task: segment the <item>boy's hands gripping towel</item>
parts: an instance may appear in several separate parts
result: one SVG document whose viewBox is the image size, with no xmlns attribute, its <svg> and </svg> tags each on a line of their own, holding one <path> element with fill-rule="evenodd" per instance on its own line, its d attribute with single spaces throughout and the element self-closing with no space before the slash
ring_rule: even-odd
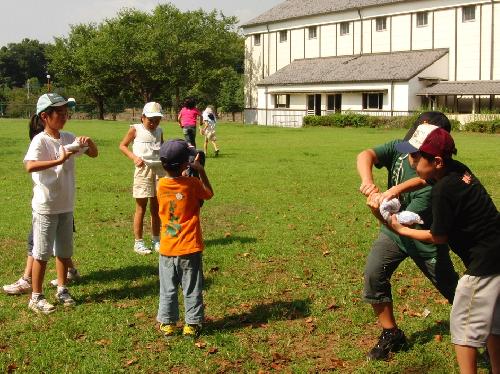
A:
<svg viewBox="0 0 500 374">
<path fill-rule="evenodd" d="M 391 219 L 391 215 L 396 214 L 399 223 L 405 225 L 410 226 L 416 224 L 423 224 L 423 222 L 419 215 L 413 212 L 409 211 L 405 211 L 399 212 L 401 205 L 397 197 L 389 200 L 384 200 L 381 204 L 379 209 L 382 216 L 388 223 Z"/>
</svg>

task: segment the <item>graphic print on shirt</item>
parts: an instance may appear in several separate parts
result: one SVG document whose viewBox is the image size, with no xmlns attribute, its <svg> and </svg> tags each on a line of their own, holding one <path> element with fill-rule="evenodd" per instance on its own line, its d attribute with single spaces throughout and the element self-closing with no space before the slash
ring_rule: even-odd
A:
<svg viewBox="0 0 500 374">
<path fill-rule="evenodd" d="M 175 215 L 176 201 L 174 200 L 169 202 L 169 208 L 170 218 L 168 224 L 166 225 L 166 229 L 165 233 L 170 236 L 175 237 L 177 236 L 181 229 L 181 225 L 179 223 L 179 217 Z M 180 193 L 175 194 L 176 200 L 182 200 L 184 196 Z"/>
</svg>

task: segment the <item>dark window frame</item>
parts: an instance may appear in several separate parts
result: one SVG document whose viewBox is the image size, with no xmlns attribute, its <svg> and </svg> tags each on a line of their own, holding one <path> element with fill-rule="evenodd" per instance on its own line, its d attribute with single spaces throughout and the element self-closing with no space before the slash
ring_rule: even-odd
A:
<svg viewBox="0 0 500 374">
<path fill-rule="evenodd" d="M 462 9 L 462 21 L 463 23 L 468 22 L 474 22 L 476 18 L 476 14 L 475 16 L 476 10 L 476 5 L 470 5 L 466 6 L 463 6 Z"/>
<path fill-rule="evenodd" d="M 384 94 L 382 93 L 378 93 L 368 92 L 362 94 L 362 106 L 363 110 L 382 110 L 383 108 L 383 98 Z M 371 104 L 375 101 L 371 101 L 374 100 L 377 102 L 376 106 Z"/>
<path fill-rule="evenodd" d="M 423 27 L 428 26 L 428 12 L 417 12 L 416 17 L 416 26 L 419 27 Z"/>
<path fill-rule="evenodd" d="M 317 26 L 310 26 L 312 27 L 308 27 L 308 39 L 317 39 Z"/>
<path fill-rule="evenodd" d="M 387 17 L 377 17 L 376 20 L 376 31 L 379 32 L 387 31 Z"/>
<path fill-rule="evenodd" d="M 255 46 L 260 46 L 261 44 L 261 34 L 254 34 L 253 37 L 254 38 L 253 41 Z"/>
<path fill-rule="evenodd" d="M 280 43 L 284 43 L 287 42 L 288 38 L 288 31 L 286 30 L 281 30 L 283 31 L 279 31 L 279 39 Z"/>
<path fill-rule="evenodd" d="M 350 33 L 350 22 L 341 22 L 340 25 L 340 36 L 349 35 Z"/>
</svg>

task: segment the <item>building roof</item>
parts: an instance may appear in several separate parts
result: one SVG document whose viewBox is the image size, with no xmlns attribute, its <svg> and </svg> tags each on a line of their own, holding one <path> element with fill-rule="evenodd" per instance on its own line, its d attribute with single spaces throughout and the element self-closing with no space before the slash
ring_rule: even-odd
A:
<svg viewBox="0 0 500 374">
<path fill-rule="evenodd" d="M 389 81 L 406 81 L 412 78 L 429 66 L 448 53 L 448 49 L 437 49 L 435 50 L 407 51 L 403 52 L 372 54 L 317 58 L 295 60 L 290 64 L 258 82 L 257 85 L 285 85 L 360 82 Z"/>
<path fill-rule="evenodd" d="M 403 2 L 409 0 L 286 0 L 260 15 L 250 20 L 241 26 L 244 27 L 274 22 L 284 20 L 343 11 L 350 9 L 355 9 Z"/>
<path fill-rule="evenodd" d="M 416 95 L 433 95 L 437 96 L 442 95 L 500 95 L 500 81 L 464 81 L 442 82 L 436 84 L 421 91 Z"/>
</svg>

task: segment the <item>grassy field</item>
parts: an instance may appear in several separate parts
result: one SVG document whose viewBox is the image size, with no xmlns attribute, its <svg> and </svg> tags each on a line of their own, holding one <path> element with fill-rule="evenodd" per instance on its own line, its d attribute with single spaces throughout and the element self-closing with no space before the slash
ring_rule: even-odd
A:
<svg viewBox="0 0 500 374">
<path fill-rule="evenodd" d="M 202 217 L 206 249 L 204 253 L 206 320 L 203 336 L 196 343 L 180 338 L 167 342 L 158 331 L 155 320 L 158 298 L 157 255 L 139 256 L 133 252 L 132 218 L 134 207 L 131 191 L 133 164 L 118 151 L 118 144 L 129 125 L 123 122 L 69 121 L 65 129 L 79 135 L 90 135 L 99 146 L 100 154 L 96 160 L 84 157 L 77 161 L 77 184 L 75 261 L 82 274 L 82 280 L 70 288 L 78 303 L 74 309 L 65 311 L 61 307 L 51 316 L 36 316 L 27 309 L 28 297 L 0 295 L 0 370 L 21 372 L 72 373 L 100 372 L 189 373 L 274 372 L 445 373 L 457 371 L 449 333 L 449 307 L 411 261 L 405 261 L 393 278 L 396 317 L 410 341 L 411 350 L 396 355 L 387 362 L 366 362 L 365 354 L 377 340 L 379 331 L 370 307 L 361 301 L 364 261 L 379 227 L 364 205 L 364 199 L 358 191 L 359 181 L 355 168 L 355 156 L 363 149 L 402 136 L 402 130 L 313 128 L 305 129 L 288 129 L 222 124 L 217 128 L 222 153 L 218 158 L 208 157 L 206 169 L 215 191 L 215 197 L 203 206 Z M 27 120 L 0 120 L 0 185 L 3 200 L 0 218 L 0 284 L 11 283 L 21 275 L 25 259 L 25 238 L 30 226 L 31 179 L 21 165 L 28 145 Z M 500 136 L 460 133 L 455 136 L 459 152 L 457 158 L 471 167 L 500 207 Z M 179 128 L 170 122 L 162 125 L 166 138 L 181 136 Z M 48 266 L 46 282 L 56 276 L 52 260 Z M 377 170 L 378 184 L 384 185 L 387 173 Z M 49 301 L 54 301 L 54 291 L 46 284 L 45 292 Z M 425 308 L 431 312 L 428 317 L 421 316 Z"/>
</svg>

